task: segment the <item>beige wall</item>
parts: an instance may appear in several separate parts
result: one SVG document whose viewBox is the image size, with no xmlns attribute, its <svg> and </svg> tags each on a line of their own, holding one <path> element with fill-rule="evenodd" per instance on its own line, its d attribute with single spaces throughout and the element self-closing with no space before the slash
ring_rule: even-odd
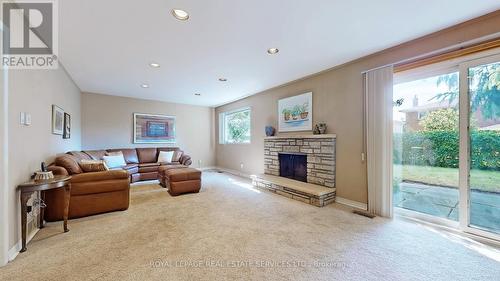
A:
<svg viewBox="0 0 500 281">
<path fill-rule="evenodd" d="M 271 124 L 277 128 L 277 103 L 279 99 L 311 91 L 313 92 L 313 124 L 324 120 L 328 127 L 327 132 L 337 134 L 337 143 L 336 178 L 337 196 L 347 199 L 367 203 L 367 180 L 366 163 L 360 160 L 363 149 L 363 81 L 362 72 L 377 67 L 398 62 L 440 50 L 500 32 L 500 11 L 491 14 L 387 50 L 352 62 L 313 76 L 281 86 L 235 102 L 216 108 L 216 119 L 219 113 L 241 107 L 248 106 L 252 107 L 252 139 L 250 145 L 217 145 L 216 156 L 217 165 L 221 167 L 240 171 L 240 163 L 244 164 L 242 173 L 263 173 L 263 147 L 264 127 Z"/>
<path fill-rule="evenodd" d="M 121 148 L 154 146 L 167 146 L 160 144 L 133 144 L 132 140 L 133 134 L 133 113 L 144 113 L 170 115 L 176 116 L 176 136 L 177 142 L 174 146 L 178 146 L 189 154 L 193 159 L 193 167 L 199 167 L 199 160 L 201 160 L 201 167 L 214 166 L 214 148 L 213 108 L 170 103 L 113 96 L 88 93 L 83 93 L 82 98 L 82 143 L 83 149 Z"/>
<path fill-rule="evenodd" d="M 9 245 L 8 237 L 9 233 L 7 228 L 9 219 L 8 212 L 8 196 L 9 194 L 7 176 L 8 159 L 7 156 L 8 150 L 7 145 L 8 141 L 7 138 L 8 134 L 7 130 L 8 110 L 7 97 L 8 91 L 7 90 L 8 71 L 3 68 L 0 72 L 0 266 L 5 265 L 8 261 L 8 255 Z M 2 28 L 2 24 L 0 24 L 0 32 Z"/>
<path fill-rule="evenodd" d="M 28 180 L 33 172 L 38 170 L 42 161 L 51 162 L 56 154 L 72 150 L 79 150 L 81 146 L 80 106 L 81 102 L 81 92 L 62 67 L 56 70 L 14 70 L 9 72 L 9 132 L 9 165 L 8 169 L 9 183 L 9 224 L 10 228 L 9 239 L 9 248 L 15 246 L 20 239 L 20 216 L 19 195 L 16 191 L 17 185 Z M 52 103 L 58 105 L 71 115 L 71 139 L 62 139 L 62 135 L 52 135 L 51 130 Z M 31 126 L 20 125 L 19 120 L 20 112 L 29 112 L 33 118 Z"/>
</svg>

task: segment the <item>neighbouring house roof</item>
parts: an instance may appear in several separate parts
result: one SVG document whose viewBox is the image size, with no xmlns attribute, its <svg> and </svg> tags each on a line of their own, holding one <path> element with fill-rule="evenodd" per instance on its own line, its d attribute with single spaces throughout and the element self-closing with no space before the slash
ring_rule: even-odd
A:
<svg viewBox="0 0 500 281">
<path fill-rule="evenodd" d="M 417 106 L 410 108 L 400 110 L 400 112 L 406 113 L 415 112 L 425 112 L 432 111 L 445 108 L 453 107 L 457 106 L 458 102 L 456 101 L 451 102 L 444 100 L 446 101 L 435 102 Z"/>
</svg>

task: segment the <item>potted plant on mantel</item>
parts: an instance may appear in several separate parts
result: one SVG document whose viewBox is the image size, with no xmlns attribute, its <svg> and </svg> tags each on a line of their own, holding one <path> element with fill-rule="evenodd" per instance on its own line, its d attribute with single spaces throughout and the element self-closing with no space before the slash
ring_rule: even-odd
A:
<svg viewBox="0 0 500 281">
<path fill-rule="evenodd" d="M 306 119 L 308 116 L 308 112 L 309 114 L 308 109 L 309 105 L 308 102 L 305 102 L 300 108 L 301 113 L 300 114 L 301 119 Z"/>
<path fill-rule="evenodd" d="M 295 105 L 293 108 L 291 113 L 293 121 L 294 120 L 298 120 L 299 116 L 301 113 L 301 107 L 299 105 Z"/>
<path fill-rule="evenodd" d="M 283 109 L 282 113 L 284 116 L 284 120 L 286 121 L 290 120 L 291 114 L 291 110 L 290 110 L 286 108 L 284 109 Z"/>
</svg>

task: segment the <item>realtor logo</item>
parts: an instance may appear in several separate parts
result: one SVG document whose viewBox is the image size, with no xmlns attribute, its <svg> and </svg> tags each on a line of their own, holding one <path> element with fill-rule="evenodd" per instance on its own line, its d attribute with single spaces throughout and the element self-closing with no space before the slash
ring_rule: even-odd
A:
<svg viewBox="0 0 500 281">
<path fill-rule="evenodd" d="M 2 43 L 1 64 L 2 68 L 17 69 L 54 69 L 58 67 L 57 53 L 58 55 L 57 10 L 56 0 L 46 0 L 42 1 L 33 0 L 29 1 L 1 1 L 2 31 Z"/>
</svg>

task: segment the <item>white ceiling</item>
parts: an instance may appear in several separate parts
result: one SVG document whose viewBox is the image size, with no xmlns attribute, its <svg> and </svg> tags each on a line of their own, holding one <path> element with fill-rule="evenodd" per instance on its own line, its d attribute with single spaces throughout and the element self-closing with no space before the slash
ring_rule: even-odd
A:
<svg viewBox="0 0 500 281">
<path fill-rule="evenodd" d="M 60 11 L 60 60 L 82 91 L 198 105 L 214 106 L 238 99 L 326 69 L 496 10 L 500 8 L 500 0 L 435 0 L 431 1 L 411 0 L 273 0 L 209 0 L 180 0 L 176 1 L 160 0 L 128 1 L 122 0 L 58 0 Z M 190 20 L 186 22 L 179 21 L 172 17 L 170 12 L 172 8 L 180 8 L 190 12 Z M 279 54 L 271 56 L 265 52 L 270 47 L 280 48 Z M 161 63 L 161 68 L 153 69 L 147 65 L 151 62 Z M 141 89 L 140 83 L 149 83 L 151 88 Z M 225 77 L 229 80 L 223 83 L 218 81 L 218 77 Z"/>
</svg>

